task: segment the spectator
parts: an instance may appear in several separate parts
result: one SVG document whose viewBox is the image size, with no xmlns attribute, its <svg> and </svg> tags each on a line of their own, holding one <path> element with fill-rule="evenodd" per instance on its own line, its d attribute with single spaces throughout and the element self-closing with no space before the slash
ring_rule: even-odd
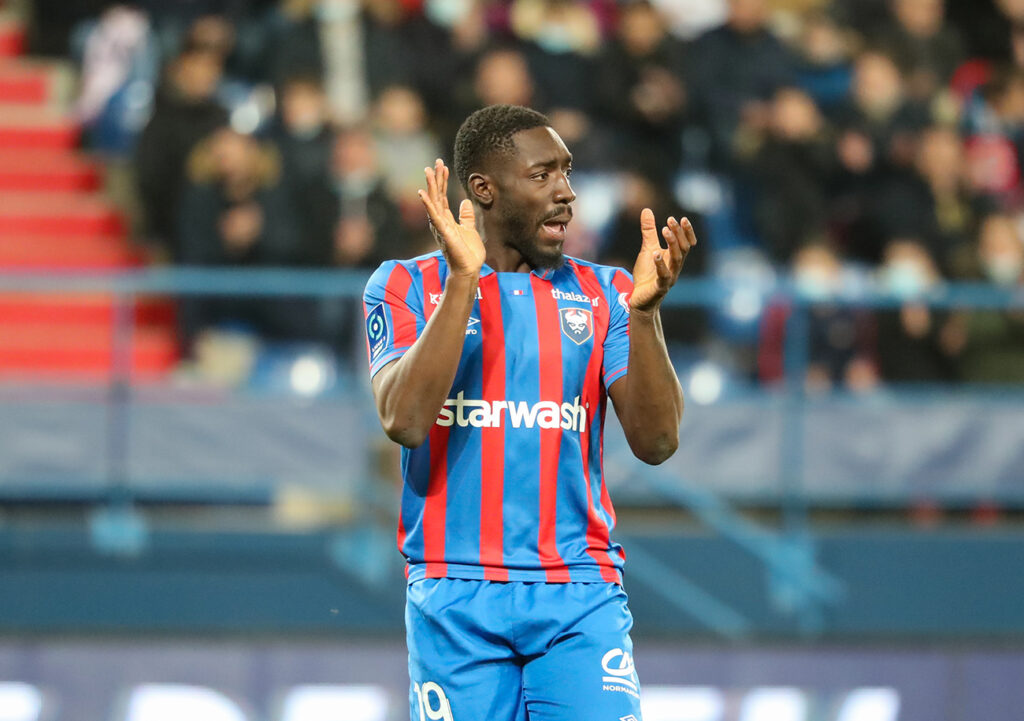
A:
<svg viewBox="0 0 1024 721">
<path fill-rule="evenodd" d="M 867 391 L 877 386 L 878 374 L 871 356 L 873 333 L 871 320 L 865 312 L 850 307 L 830 304 L 829 300 L 842 290 L 843 278 L 840 260 L 832 248 L 821 242 L 810 242 L 794 254 L 791 265 L 791 281 L 802 297 L 812 303 L 808 311 L 808 365 L 803 385 L 810 392 L 822 392 L 837 388 L 855 391 Z M 786 328 L 792 309 L 786 305 L 776 302 L 768 306 L 762 319 L 758 357 L 759 378 L 764 383 L 779 383 L 786 377 L 784 367 Z"/>
<path fill-rule="evenodd" d="M 384 177 L 380 171 L 373 134 L 366 128 L 352 127 L 339 133 L 332 152 L 332 175 L 340 202 L 339 221 L 334 233 L 333 262 L 340 266 L 373 269 L 386 259 L 412 257 L 419 249 L 409 239 L 401 224 L 399 209 L 388 194 Z"/>
<path fill-rule="evenodd" d="M 678 170 L 681 162 L 681 133 L 686 104 L 686 91 L 680 75 L 683 65 L 683 52 L 681 44 L 667 33 L 664 20 L 648 1 L 633 2 L 623 8 L 616 36 L 607 43 L 600 57 L 597 75 L 600 79 L 595 88 L 599 109 L 612 125 L 617 141 L 617 163 L 630 162 L 642 166 L 645 173 L 662 182 L 668 182 Z"/>
<path fill-rule="evenodd" d="M 159 55 L 152 36 L 150 22 L 144 13 L 128 6 L 116 5 L 105 10 L 98 19 L 83 26 L 78 32 L 82 37 L 80 87 L 75 109 L 77 118 L 88 135 L 89 145 L 94 150 L 120 154 L 132 150 L 142 122 L 151 108 L 129 99 L 133 94 L 137 96 L 139 87 L 150 89 L 158 77 Z"/>
<path fill-rule="evenodd" d="M 896 170 L 905 168 L 912 163 L 915 133 L 927 125 L 928 116 L 924 109 L 906 100 L 899 68 L 888 55 L 869 49 L 858 56 L 855 63 L 854 78 L 849 101 L 837 114 L 837 153 L 838 165 L 832 188 L 835 228 L 846 255 L 873 264 L 879 262 L 881 247 L 888 238 L 878 238 L 876 230 L 870 227 L 869 210 L 876 188 Z"/>
<path fill-rule="evenodd" d="M 319 0 L 280 0 L 263 23 L 265 30 L 260 46 L 266 66 L 259 77 L 279 86 L 291 77 L 300 76 L 322 78 L 325 69 L 322 50 L 320 28 L 315 13 Z"/>
<path fill-rule="evenodd" d="M 1024 384 L 1024 313 L 1018 310 L 976 310 L 958 317 L 956 344 L 962 379 L 968 382 L 979 383 Z M 994 214 L 987 217 L 981 226 L 977 248 L 977 258 L 983 278 L 1006 289 L 1024 289 L 1024 244 L 1017 219 L 1003 214 Z"/>
<path fill-rule="evenodd" d="M 510 9 L 510 22 L 512 30 L 520 41 L 541 95 L 548 103 L 542 108 L 546 113 L 556 108 L 567 109 L 582 113 L 590 110 L 594 69 L 593 61 L 602 41 L 600 26 L 597 16 L 587 3 L 576 0 L 514 0 Z"/>
<path fill-rule="evenodd" d="M 914 237 L 920 239 L 947 276 L 963 267 L 967 244 L 974 225 L 974 204 L 968 191 L 964 163 L 963 142 L 953 129 L 935 126 L 920 135 L 913 168 L 895 171 L 880 182 L 871 197 L 870 226 L 875 242 L 892 237 Z"/>
<path fill-rule="evenodd" d="M 273 147 L 223 126 L 195 148 L 189 158 L 188 177 L 179 218 L 179 240 L 184 263 L 200 265 L 275 265 L 292 262 L 296 257 L 292 236 L 295 221 L 283 188 L 280 157 Z"/>
<path fill-rule="evenodd" d="M 308 263 L 327 253 L 310 247 L 297 237 L 301 226 L 295 216 L 282 180 L 280 158 L 272 146 L 224 127 L 199 144 L 189 158 L 189 182 L 183 197 L 179 226 L 182 260 L 188 264 L 218 266 L 259 265 L 276 266 Z M 314 338 L 318 333 L 314 302 L 307 299 L 264 301 L 230 298 L 212 300 L 199 298 L 182 305 L 181 319 L 186 340 L 190 342 L 202 328 L 229 322 L 246 324 L 263 337 L 276 338 L 287 337 Z"/>
<path fill-rule="evenodd" d="M 799 56 L 797 71 L 798 83 L 828 115 L 833 113 L 848 96 L 853 75 L 852 50 L 853 43 L 850 32 L 842 27 L 827 13 L 811 13 L 805 20 L 798 40 Z"/>
<path fill-rule="evenodd" d="M 194 146 L 203 138 L 227 121 L 227 112 L 214 98 L 222 71 L 221 55 L 204 48 L 186 46 L 170 64 L 156 96 L 153 114 L 141 135 L 136 150 L 137 183 L 144 217 L 144 233 L 146 240 L 159 254 L 174 260 L 181 260 L 181 249 L 177 241 L 177 226 L 182 188 L 185 180 L 185 163 Z"/>
<path fill-rule="evenodd" d="M 328 111 L 325 93 L 318 77 L 311 75 L 296 75 L 288 78 L 281 86 L 278 94 L 280 111 L 279 123 L 273 136 L 282 154 L 286 182 L 303 186 L 323 180 L 329 176 L 330 150 L 333 145 L 333 132 L 328 122 Z"/>
<path fill-rule="evenodd" d="M 972 131 L 967 141 L 967 164 L 969 178 L 974 191 L 1008 207 L 1023 202 L 1020 181 L 1022 176 L 1021 159 L 1024 154 L 1024 70 L 1005 69 L 996 73 L 985 88 L 983 95 L 984 102 L 974 109 L 968 120 Z"/>
<path fill-rule="evenodd" d="M 631 270 L 636 258 L 636 247 L 639 240 L 638 219 L 643 208 L 652 208 L 656 218 L 674 217 L 678 220 L 686 216 L 693 225 L 695 234 L 702 234 L 704 225 L 701 216 L 683 207 L 667 192 L 664 183 L 653 180 L 637 170 L 627 170 L 621 174 L 621 204 L 610 223 L 606 238 L 598 256 L 598 262 L 611 265 L 617 265 Z M 663 312 L 662 320 L 666 339 L 670 344 L 692 344 L 702 340 L 706 331 L 706 314 L 699 308 L 674 308 Z M 682 273 L 683 277 L 701 275 L 706 267 L 706 253 L 699 244 L 689 254 Z"/>
<path fill-rule="evenodd" d="M 953 345 L 948 327 L 949 314 L 945 311 L 932 309 L 915 299 L 942 281 L 937 265 L 924 244 L 914 239 L 894 239 L 885 248 L 879 274 L 883 290 L 904 300 L 897 310 L 886 310 L 878 312 L 877 353 L 881 377 L 888 382 L 952 382 L 956 376 Z"/>
<path fill-rule="evenodd" d="M 720 160 L 731 162 L 735 134 L 741 123 L 756 130 L 767 125 L 769 101 L 780 87 L 792 84 L 794 71 L 793 57 L 767 28 L 768 8 L 767 0 L 729 0 L 729 18 L 725 24 L 701 36 L 696 42 L 691 55 L 690 86 L 706 126 L 711 132 L 715 149 Z"/>
<path fill-rule="evenodd" d="M 930 99 L 934 93 L 947 84 L 963 58 L 963 46 L 957 30 L 944 23 L 944 9 L 943 0 L 893 0 L 893 22 L 880 32 L 879 45 L 894 58 L 907 80 L 908 95 L 915 100 L 924 102 Z"/>
<path fill-rule="evenodd" d="M 804 91 L 794 88 L 783 88 L 777 92 L 771 106 L 769 125 L 766 131 L 750 138 L 748 153 L 750 157 L 748 168 L 756 190 L 755 221 L 758 233 L 772 260 L 788 263 L 796 248 L 825 233 L 828 216 L 827 184 L 833 171 L 834 153 L 831 134 L 813 101 Z"/>
<path fill-rule="evenodd" d="M 465 2 L 452 3 L 445 0 L 427 0 L 424 4 L 425 27 L 418 33 L 429 46 L 424 52 L 431 52 L 433 58 L 431 63 L 422 63 L 417 79 L 417 84 L 432 119 L 432 123 L 447 148 L 451 146 L 458 127 L 465 116 L 461 111 L 471 104 L 473 72 L 478 60 L 492 45 L 487 22 L 487 8 L 482 0 L 469 0 Z M 445 46 L 446 52 L 439 55 L 430 49 Z"/>
<path fill-rule="evenodd" d="M 912 160 L 913 135 L 927 124 L 928 116 L 925 108 L 908 100 L 904 88 L 903 78 L 894 60 L 886 53 L 868 49 L 856 58 L 851 97 L 845 108 L 839 113 L 838 123 L 844 134 L 840 139 L 840 156 L 844 165 L 853 172 L 878 169 L 885 173 L 894 166 L 907 166 Z M 863 154 L 851 151 L 854 144 L 849 137 L 858 135 L 871 145 Z"/>
<path fill-rule="evenodd" d="M 404 27 L 408 19 L 408 13 L 400 0 L 375 0 L 361 3 L 363 10 L 362 36 L 364 69 L 370 97 L 378 97 L 386 88 L 396 85 L 410 86 L 413 82 L 417 58 L 414 47 L 406 41 Z"/>
<path fill-rule="evenodd" d="M 526 59 L 519 51 L 509 48 L 498 48 L 483 55 L 477 65 L 473 85 L 474 93 L 473 106 L 482 106 L 498 104 L 508 104 L 532 106 L 535 102 L 535 85 Z"/>
<path fill-rule="evenodd" d="M 423 182 L 423 168 L 431 165 L 441 152 L 438 141 L 427 125 L 426 109 L 420 96 L 411 88 L 403 86 L 392 86 L 382 92 L 375 105 L 373 113 L 373 130 L 377 148 L 376 153 L 389 193 L 398 203 L 410 227 L 421 227 L 423 223 L 422 206 L 416 194 Z"/>
<path fill-rule="evenodd" d="M 289 77 L 280 90 L 280 122 L 273 137 L 282 159 L 282 186 L 288 197 L 292 215 L 298 224 L 295 235 L 296 241 L 301 246 L 293 260 L 299 264 L 320 265 L 330 263 L 334 229 L 337 222 L 338 203 L 334 191 L 330 165 L 335 134 L 328 123 L 327 99 L 318 77 L 305 75 Z"/>
</svg>

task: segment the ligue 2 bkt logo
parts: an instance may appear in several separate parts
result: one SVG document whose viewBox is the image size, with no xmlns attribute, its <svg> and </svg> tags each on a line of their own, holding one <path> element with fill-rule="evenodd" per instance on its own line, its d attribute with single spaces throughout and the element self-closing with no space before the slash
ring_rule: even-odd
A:
<svg viewBox="0 0 1024 721">
<path fill-rule="evenodd" d="M 368 315 L 366 321 L 367 335 L 370 351 L 370 358 L 372 363 L 382 353 L 387 346 L 389 331 L 386 315 L 383 302 L 372 309 Z"/>
<path fill-rule="evenodd" d="M 572 307 L 559 309 L 562 332 L 577 345 L 581 345 L 593 336 L 593 316 L 591 310 Z"/>
</svg>

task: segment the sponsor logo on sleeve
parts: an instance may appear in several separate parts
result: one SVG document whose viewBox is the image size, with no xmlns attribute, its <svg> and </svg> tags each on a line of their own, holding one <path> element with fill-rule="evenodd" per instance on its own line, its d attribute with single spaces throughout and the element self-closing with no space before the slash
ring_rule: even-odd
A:
<svg viewBox="0 0 1024 721">
<path fill-rule="evenodd" d="M 572 307 L 559 309 L 562 332 L 577 345 L 581 345 L 593 336 L 593 315 L 591 310 Z"/>
<path fill-rule="evenodd" d="M 366 329 L 369 346 L 370 364 L 374 363 L 383 353 L 391 343 L 391 334 L 384 303 L 380 303 L 369 312 L 366 319 Z"/>
<path fill-rule="evenodd" d="M 630 312 L 630 308 L 629 299 L 630 294 L 626 292 L 620 292 L 617 297 L 618 303 L 627 314 Z"/>
</svg>

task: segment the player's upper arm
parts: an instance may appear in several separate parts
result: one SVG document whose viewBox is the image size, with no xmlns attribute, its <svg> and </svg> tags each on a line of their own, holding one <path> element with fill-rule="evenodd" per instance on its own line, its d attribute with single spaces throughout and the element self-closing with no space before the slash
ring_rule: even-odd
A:
<svg viewBox="0 0 1024 721">
<path fill-rule="evenodd" d="M 397 358 L 388 362 L 384 365 L 378 368 L 371 378 L 371 385 L 374 396 L 378 401 L 378 408 L 382 390 L 386 384 L 388 378 L 398 362 Z"/>
<path fill-rule="evenodd" d="M 622 372 L 608 388 L 608 394 L 612 401 L 617 415 L 621 422 L 621 413 L 625 407 L 626 397 L 626 390 L 627 384 L 626 382 L 627 374 Z"/>
<path fill-rule="evenodd" d="M 407 352 L 415 342 L 424 324 L 422 305 L 422 293 L 414 282 L 410 270 L 396 261 L 389 261 L 382 264 L 371 277 L 364 292 L 363 301 L 368 354 L 371 377 L 375 378 L 381 369 Z"/>
<path fill-rule="evenodd" d="M 610 298 L 608 328 L 604 343 L 602 376 L 611 396 L 611 390 L 618 380 L 625 376 L 628 368 L 629 344 L 629 297 L 633 288 L 632 278 L 626 270 L 616 269 L 613 273 L 606 297 Z"/>
</svg>

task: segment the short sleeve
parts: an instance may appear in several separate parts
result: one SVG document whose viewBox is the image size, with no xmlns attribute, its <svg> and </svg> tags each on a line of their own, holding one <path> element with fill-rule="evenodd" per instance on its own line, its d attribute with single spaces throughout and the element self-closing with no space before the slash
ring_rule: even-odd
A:
<svg viewBox="0 0 1024 721">
<path fill-rule="evenodd" d="M 629 300 L 633 287 L 632 276 L 626 271 L 617 268 L 612 277 L 612 282 L 608 292 L 610 298 L 609 325 L 604 343 L 603 366 L 602 370 L 605 388 L 609 388 L 614 382 L 626 374 L 628 369 L 629 343 Z"/>
<path fill-rule="evenodd" d="M 397 261 L 386 261 L 375 271 L 368 282 L 363 295 L 363 304 L 370 373 L 371 378 L 385 365 L 403 356 L 414 344 L 425 323 L 423 314 L 422 293 L 409 269 Z"/>
</svg>

